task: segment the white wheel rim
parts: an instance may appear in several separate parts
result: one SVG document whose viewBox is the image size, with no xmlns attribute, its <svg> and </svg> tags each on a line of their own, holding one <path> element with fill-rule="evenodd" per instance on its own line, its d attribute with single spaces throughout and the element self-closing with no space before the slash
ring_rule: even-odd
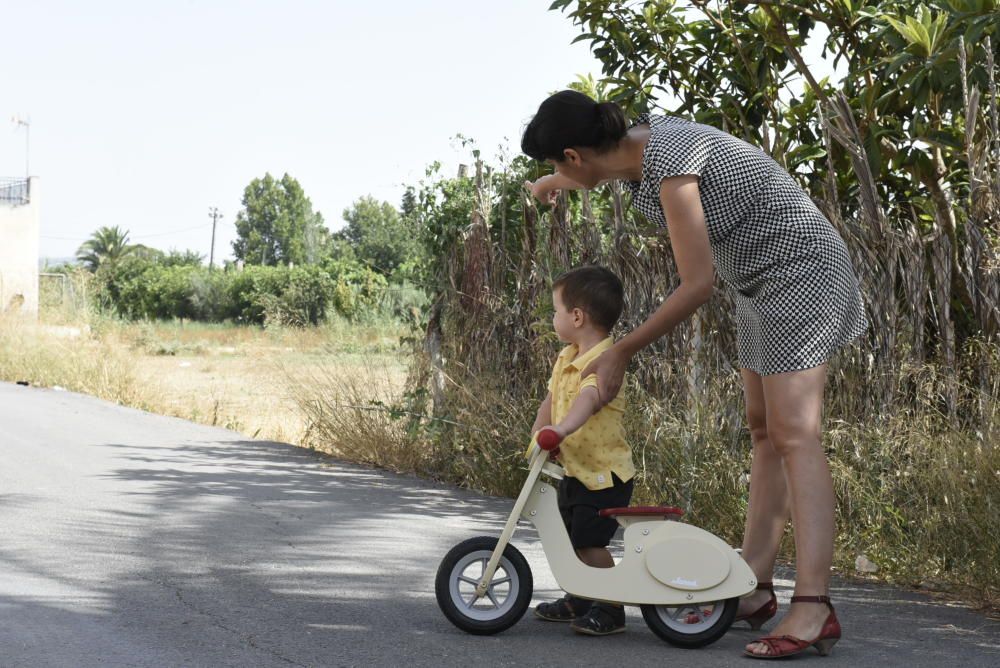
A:
<svg viewBox="0 0 1000 668">
<path fill-rule="evenodd" d="M 668 627 L 679 634 L 692 635 L 700 633 L 711 628 L 719 621 L 723 614 L 725 606 L 725 601 L 713 601 L 674 607 L 670 606 L 655 605 L 657 617 Z"/>
<path fill-rule="evenodd" d="M 449 576 L 449 590 L 453 605 L 463 615 L 476 621 L 492 621 L 501 617 L 513 608 L 520 588 L 520 583 L 515 569 L 507 558 L 502 556 L 485 595 L 480 598 L 476 597 L 475 590 L 482 578 L 483 574 L 492 552 L 487 550 L 479 550 L 465 555 L 455 564 Z"/>
</svg>

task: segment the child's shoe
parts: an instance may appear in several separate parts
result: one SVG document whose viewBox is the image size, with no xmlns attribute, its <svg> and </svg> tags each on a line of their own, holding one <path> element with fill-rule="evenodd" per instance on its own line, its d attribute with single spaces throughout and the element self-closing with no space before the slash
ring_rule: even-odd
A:
<svg viewBox="0 0 1000 668">
<path fill-rule="evenodd" d="M 601 603 L 594 603 L 585 615 L 574 620 L 571 624 L 571 628 L 576 632 L 589 635 L 601 636 L 625 632 L 625 612 L 623 607 Z"/>
<path fill-rule="evenodd" d="M 541 603 L 535 608 L 535 616 L 541 619 L 549 621 L 559 621 L 570 622 L 577 618 L 586 614 L 592 605 L 592 601 L 567 594 L 557 601 Z"/>
</svg>

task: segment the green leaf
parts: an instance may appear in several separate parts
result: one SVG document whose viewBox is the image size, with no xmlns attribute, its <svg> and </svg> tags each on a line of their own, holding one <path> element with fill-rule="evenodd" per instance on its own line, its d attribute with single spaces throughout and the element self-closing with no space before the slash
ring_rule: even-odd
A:
<svg viewBox="0 0 1000 668">
<path fill-rule="evenodd" d="M 881 147 L 877 133 L 871 132 L 865 138 L 864 145 L 870 169 L 873 176 L 877 179 L 881 173 L 883 161 Z"/>
<path fill-rule="evenodd" d="M 924 16 L 930 16 L 927 14 L 921 14 L 921 20 L 914 19 L 913 17 L 906 17 L 907 25 L 912 32 L 913 38 L 913 43 L 922 47 L 925 55 L 930 54 L 931 44 L 931 40 L 929 32 L 930 28 L 930 24 L 926 24 L 922 21 Z"/>
<path fill-rule="evenodd" d="M 911 46 L 920 44 L 921 38 L 915 27 L 911 24 L 912 18 L 907 16 L 907 22 L 904 23 L 890 17 L 886 17 L 887 21 L 906 41 Z"/>
<path fill-rule="evenodd" d="M 931 28 L 932 19 L 930 11 L 924 6 L 922 4 L 919 9 L 919 16 L 920 24 L 929 32 Z"/>
<path fill-rule="evenodd" d="M 826 149 L 820 145 L 804 145 L 794 149 L 789 153 L 789 157 L 794 164 L 800 164 L 818 159 L 825 158 L 827 154 Z"/>
<path fill-rule="evenodd" d="M 927 136 L 922 137 L 923 140 L 932 145 L 957 151 L 962 151 L 964 148 L 960 140 L 948 132 L 940 130 L 931 133 Z"/>
</svg>

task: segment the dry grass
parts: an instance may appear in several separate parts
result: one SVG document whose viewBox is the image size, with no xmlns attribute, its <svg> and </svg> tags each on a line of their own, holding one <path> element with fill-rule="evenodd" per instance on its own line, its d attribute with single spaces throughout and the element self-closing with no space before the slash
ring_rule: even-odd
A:
<svg viewBox="0 0 1000 668">
<path fill-rule="evenodd" d="M 291 328 L 266 329 L 215 325 L 166 323 L 125 326 L 121 332 L 136 355 L 141 374 L 163 386 L 163 399 L 157 411 L 192 420 L 234 429 L 250 436 L 301 444 L 308 424 L 292 399 L 292 392 L 314 375 L 343 373 L 362 382 L 372 374 L 370 367 L 377 361 L 389 370 L 390 386 L 400 388 L 405 377 L 405 366 L 397 357 L 399 328 L 347 324 L 337 322 L 325 327 L 303 329 Z"/>
<path fill-rule="evenodd" d="M 92 336 L 88 326 L 60 327 L 41 325 L 12 318 L 0 318 L 0 379 L 12 382 L 19 381 L 47 387 L 58 387 L 88 394 L 117 403 L 147 409 L 157 402 L 158 392 L 156 386 L 140 382 L 134 358 L 122 346 Z"/>
<path fill-rule="evenodd" d="M 291 398 L 303 379 L 319 374 L 344 374 L 365 387 L 371 385 L 372 369 L 377 367 L 379 382 L 398 395 L 405 379 L 405 361 L 399 356 L 400 327 L 381 323 L 367 325 L 336 322 L 324 327 L 304 329 L 273 329 L 185 323 L 128 323 L 96 317 L 78 317 L 70 321 L 60 312 L 57 325 L 0 320 L 0 380 L 26 381 L 39 386 L 55 386 L 89 394 L 120 404 L 239 431 L 249 436 L 301 444 L 308 423 Z"/>
<path fill-rule="evenodd" d="M 358 462 L 399 470 L 426 472 L 419 449 L 411 447 L 406 436 L 407 416 L 393 412 L 389 407 L 398 405 L 403 385 L 398 366 L 384 359 L 370 359 L 356 366 L 319 366 L 298 372 L 286 367 L 284 372 L 292 398 L 307 424 L 301 443 L 321 451 Z"/>
</svg>

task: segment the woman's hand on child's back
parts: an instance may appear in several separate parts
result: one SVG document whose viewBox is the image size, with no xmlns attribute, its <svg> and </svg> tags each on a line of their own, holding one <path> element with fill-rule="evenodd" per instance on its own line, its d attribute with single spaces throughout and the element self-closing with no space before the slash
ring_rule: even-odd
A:
<svg viewBox="0 0 1000 668">
<path fill-rule="evenodd" d="M 582 371 L 581 378 L 586 378 L 593 374 L 597 374 L 597 386 L 601 407 L 606 406 L 617 396 L 623 383 L 625 372 L 631 357 L 616 346 L 612 347 L 602 353 Z"/>
</svg>

